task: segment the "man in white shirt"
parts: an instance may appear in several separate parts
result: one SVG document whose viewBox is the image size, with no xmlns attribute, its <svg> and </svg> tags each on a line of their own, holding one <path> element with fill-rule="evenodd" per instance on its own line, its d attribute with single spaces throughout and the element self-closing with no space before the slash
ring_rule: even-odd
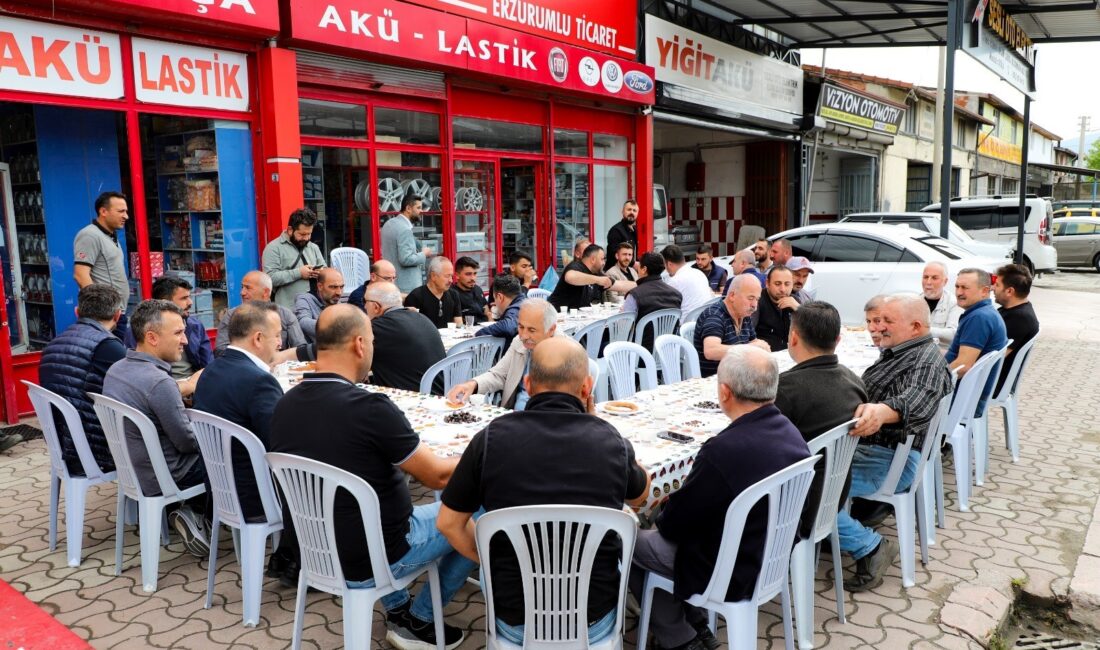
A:
<svg viewBox="0 0 1100 650">
<path fill-rule="evenodd" d="M 946 348 L 951 342 L 954 337 L 963 309 L 956 304 L 956 300 L 952 292 L 944 291 L 948 281 L 948 273 L 946 268 L 941 262 L 929 262 L 924 268 L 922 276 L 922 286 L 923 296 L 931 311 L 931 335 L 938 340 L 941 348 Z"/>
<path fill-rule="evenodd" d="M 687 312 L 714 300 L 715 296 L 711 289 L 709 280 L 703 272 L 687 264 L 682 251 L 677 245 L 668 245 L 661 251 L 669 277 L 667 281 L 669 285 L 678 290 L 682 296 L 681 310 Z"/>
</svg>

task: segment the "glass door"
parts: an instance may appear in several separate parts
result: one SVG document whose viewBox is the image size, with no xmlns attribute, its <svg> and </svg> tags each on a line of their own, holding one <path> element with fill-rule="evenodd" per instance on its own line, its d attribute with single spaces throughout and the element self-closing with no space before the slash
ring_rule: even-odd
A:
<svg viewBox="0 0 1100 650">
<path fill-rule="evenodd" d="M 540 201 L 538 180 L 541 176 L 542 164 L 527 162 L 504 162 L 501 166 L 501 212 L 502 258 L 505 262 L 513 252 L 522 252 L 531 256 L 536 270 L 540 274 L 544 271 L 543 266 L 545 261 L 540 259 L 538 247 L 538 221 Z"/>
<path fill-rule="evenodd" d="M 497 176 L 497 163 L 489 161 L 456 160 L 454 170 L 454 213 L 456 239 L 455 258 L 470 257 L 479 263 L 477 282 L 482 289 L 488 289 L 492 280 L 498 273 L 497 222 L 498 217 L 496 180 Z"/>
</svg>

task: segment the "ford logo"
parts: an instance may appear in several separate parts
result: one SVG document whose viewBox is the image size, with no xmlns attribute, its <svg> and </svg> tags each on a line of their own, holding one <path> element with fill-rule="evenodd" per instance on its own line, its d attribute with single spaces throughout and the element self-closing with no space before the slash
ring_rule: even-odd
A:
<svg viewBox="0 0 1100 650">
<path fill-rule="evenodd" d="M 637 70 L 626 73 L 624 80 L 624 84 L 632 91 L 639 94 L 645 94 L 650 92 L 654 87 L 654 82 L 646 73 Z"/>
</svg>

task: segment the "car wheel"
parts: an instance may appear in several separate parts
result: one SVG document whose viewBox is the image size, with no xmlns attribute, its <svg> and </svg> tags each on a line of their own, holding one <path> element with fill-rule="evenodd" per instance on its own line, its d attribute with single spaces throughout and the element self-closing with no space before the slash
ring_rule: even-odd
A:
<svg viewBox="0 0 1100 650">
<path fill-rule="evenodd" d="M 1093 265 L 1094 269 L 1098 272 L 1100 272 L 1100 254 L 1097 254 L 1095 258 L 1093 260 Z"/>
<path fill-rule="evenodd" d="M 1030 259 L 1027 256 L 1023 256 L 1023 263 L 1027 268 L 1032 276 L 1034 277 L 1035 273 L 1035 269 L 1034 265 Z"/>
</svg>

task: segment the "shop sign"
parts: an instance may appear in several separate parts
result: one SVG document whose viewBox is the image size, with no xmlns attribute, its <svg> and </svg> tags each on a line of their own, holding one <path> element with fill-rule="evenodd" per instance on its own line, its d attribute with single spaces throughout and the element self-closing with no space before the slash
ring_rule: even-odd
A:
<svg viewBox="0 0 1100 650">
<path fill-rule="evenodd" d="M 803 72 L 799 67 L 740 49 L 648 14 L 645 18 L 645 34 L 646 40 L 645 61 L 656 69 L 656 80 L 701 91 L 700 99 L 708 100 L 708 106 L 719 100 L 733 111 L 764 117 L 762 109 L 778 110 L 801 116 L 803 109 Z"/>
<path fill-rule="evenodd" d="M 996 0 L 977 0 L 969 27 L 963 38 L 963 50 L 973 58 L 1020 92 L 1030 95 L 1036 91 L 1032 42 L 1024 31 Z"/>
<path fill-rule="evenodd" d="M 165 42 L 134 38 L 132 42 L 136 99 L 143 102 L 200 108 L 246 111 L 249 106 L 248 61 L 244 54 Z"/>
<path fill-rule="evenodd" d="M 983 135 L 978 146 L 978 154 L 1019 165 L 1022 160 L 1022 148 L 1019 146 L 991 135 Z"/>
<path fill-rule="evenodd" d="M 123 97 L 124 91 L 120 38 L 113 34 L 0 16 L 0 89 L 104 99 L 117 99 Z"/>
<path fill-rule="evenodd" d="M 644 104 L 652 103 L 654 92 L 651 69 L 642 64 L 608 56 L 539 37 L 394 0 L 330 0 L 323 2 L 312 0 L 290 0 L 291 39 L 299 43 L 315 44 L 419 61 L 427 64 L 480 73 Z"/>
<path fill-rule="evenodd" d="M 896 135 L 905 109 L 885 101 L 867 96 L 850 89 L 829 83 L 823 83 L 818 111 L 818 115 L 827 120 L 890 135 Z"/>
<path fill-rule="evenodd" d="M 190 22 L 200 21 L 212 25 L 228 26 L 236 29 L 245 28 L 266 33 L 275 34 L 279 32 L 279 9 L 277 0 L 110 0 L 110 5 L 120 5 L 132 13 L 165 14 L 186 18 Z"/>
<path fill-rule="evenodd" d="M 614 55 L 635 58 L 637 46 L 636 22 L 637 6 L 636 0 L 493 0 L 409 0 L 416 4 L 522 32 Z"/>
</svg>

